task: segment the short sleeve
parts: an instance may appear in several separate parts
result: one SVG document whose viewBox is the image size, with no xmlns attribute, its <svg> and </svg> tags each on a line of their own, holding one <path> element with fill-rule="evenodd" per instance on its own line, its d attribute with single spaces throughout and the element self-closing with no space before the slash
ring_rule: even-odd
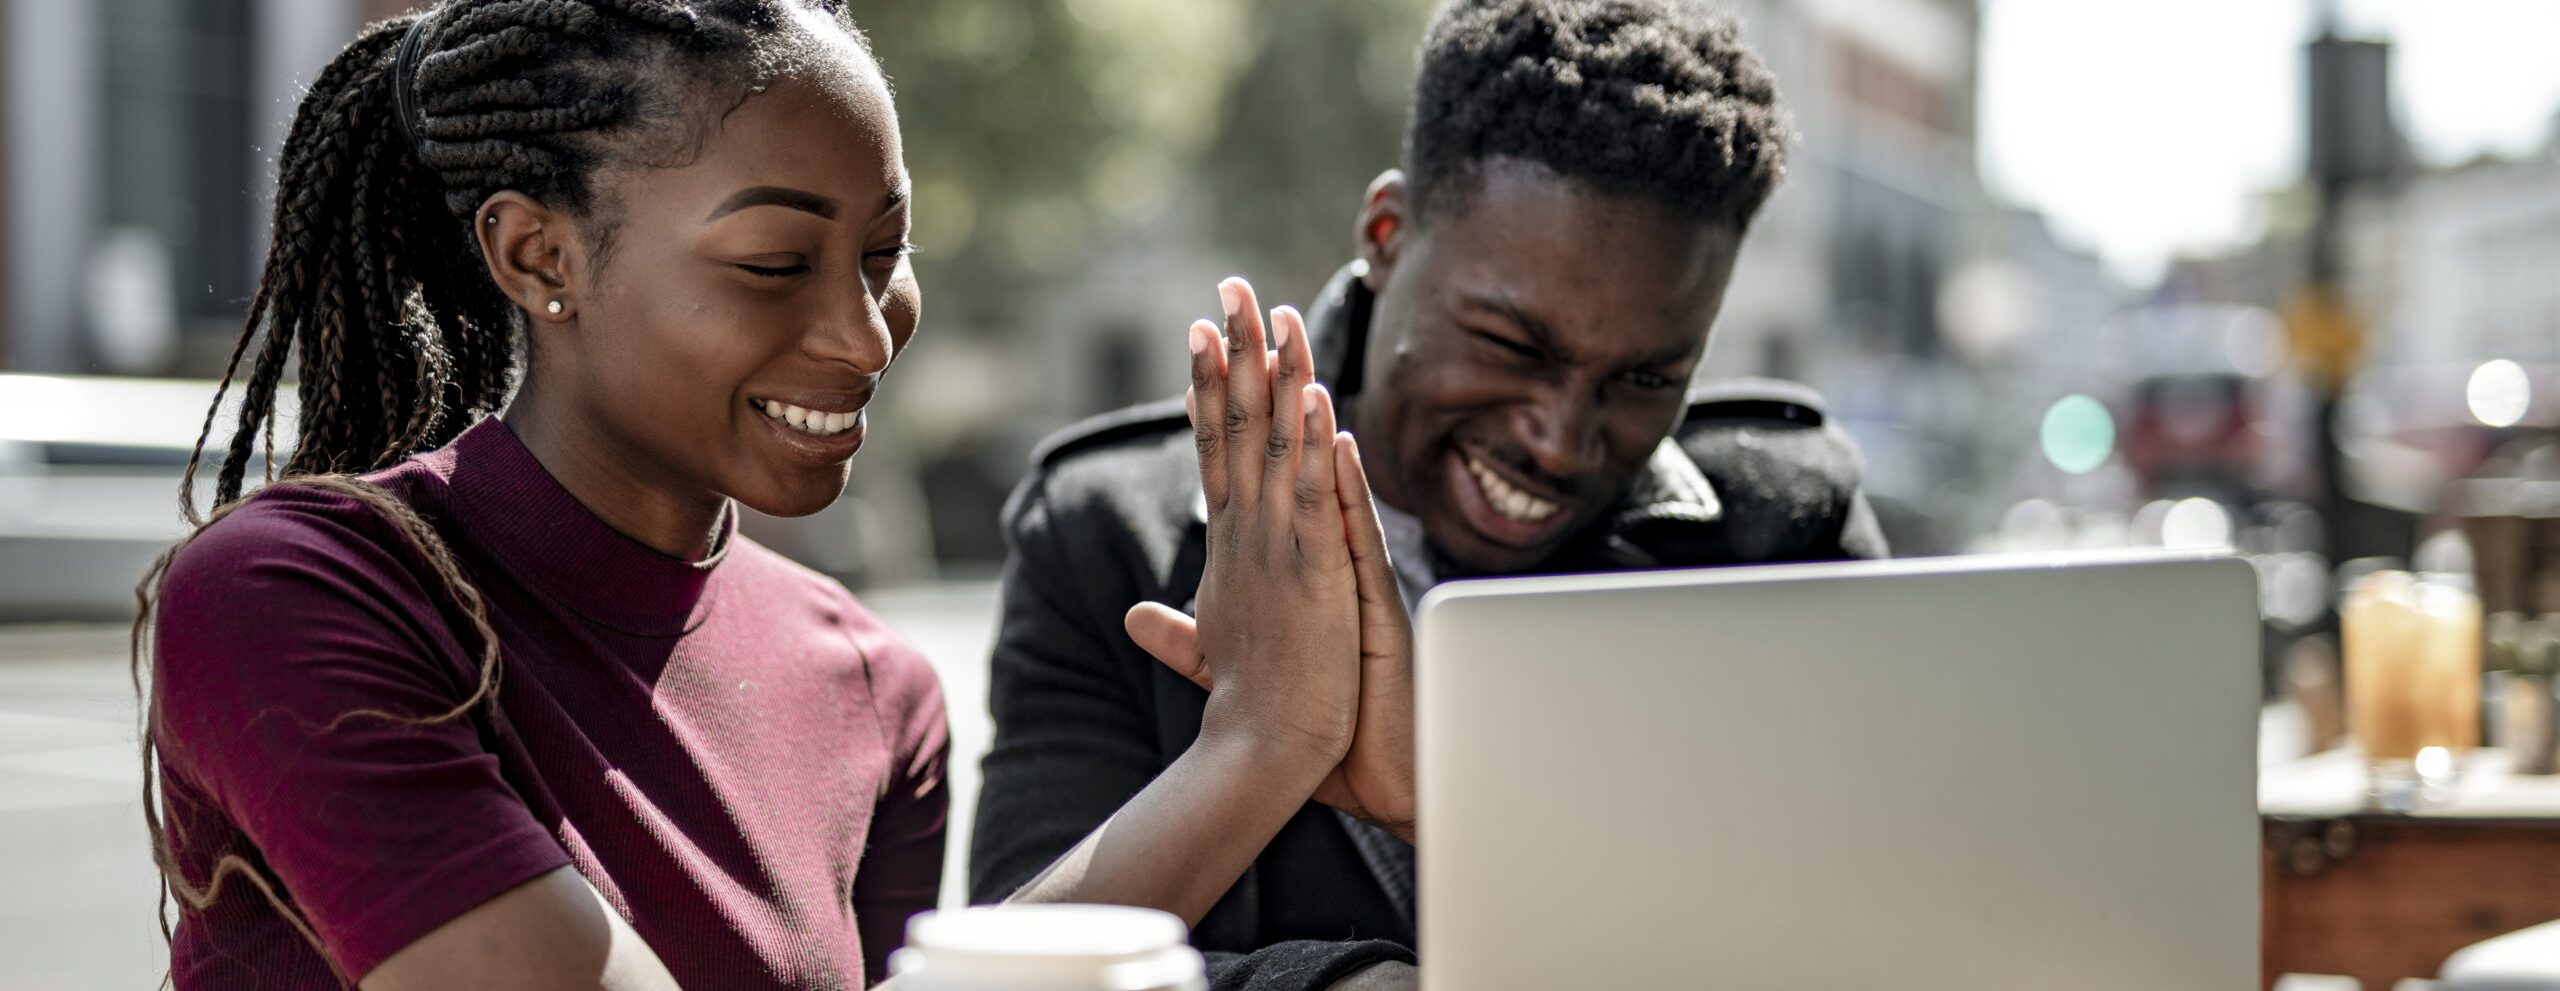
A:
<svg viewBox="0 0 2560 991">
<path fill-rule="evenodd" d="M 153 687 L 158 703 L 157 737 L 166 771 L 239 832 L 318 934 L 328 955 L 350 978 L 359 978 L 402 947 L 488 899 L 569 861 L 558 842 L 502 777 L 498 760 L 481 741 L 485 709 L 439 720 L 470 696 L 476 684 L 476 640 L 468 650 L 388 523 L 350 499 L 306 491 L 271 491 L 208 528 L 171 564 L 155 619 Z M 182 845 L 177 858 L 193 874 L 203 868 Z"/>
<path fill-rule="evenodd" d="M 947 767 L 950 746 L 947 713 L 938 677 L 920 653 L 872 619 L 874 634 L 861 639 L 872 675 L 879 722 L 890 735 L 889 778 L 874 817 L 853 894 L 869 981 L 885 980 L 887 955 L 901 943 L 908 918 L 935 905 L 942 879 L 949 810 Z"/>
</svg>

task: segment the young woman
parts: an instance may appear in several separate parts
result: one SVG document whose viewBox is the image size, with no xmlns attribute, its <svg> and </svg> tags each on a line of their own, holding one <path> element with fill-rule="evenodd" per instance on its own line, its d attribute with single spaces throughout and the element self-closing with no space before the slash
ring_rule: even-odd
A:
<svg viewBox="0 0 2560 991">
<path fill-rule="evenodd" d="M 837 585 L 734 534 L 735 506 L 806 515 L 837 499 L 864 431 L 863 408 L 919 321 L 919 295 L 907 264 L 908 186 L 889 90 L 849 20 L 805 0 L 458 0 L 369 28 L 314 80 L 282 150 L 272 246 L 233 370 L 246 370 L 242 412 L 220 461 L 216 517 L 170 558 L 157 585 L 146 732 L 159 757 L 155 850 L 178 905 L 171 970 L 179 988 L 839 988 L 876 980 L 907 916 L 933 903 L 945 844 L 945 711 L 930 669 Z M 288 360 L 298 360 L 301 418 L 282 482 L 235 502 Z"/>
<path fill-rule="evenodd" d="M 842 988 L 879 980 L 906 917 L 934 900 L 944 847 L 946 723 L 932 672 L 838 586 L 734 534 L 734 506 L 806 515 L 839 496 L 879 379 L 916 330 L 921 302 L 907 265 L 908 185 L 889 91 L 852 24 L 816 0 L 451 0 L 422 14 L 373 25 L 312 83 L 282 151 L 271 255 L 225 387 L 248 365 L 210 519 L 146 581 L 136 640 L 137 681 L 149 654 L 146 755 L 157 754 L 154 852 L 178 904 L 171 973 L 179 988 Z M 1132 632 L 1215 689 L 1200 747 L 1022 897 L 1154 904 L 1196 919 L 1310 794 L 1354 808 L 1410 808 L 1410 762 L 1357 717 L 1375 672 L 1402 662 L 1400 604 L 1387 634 L 1370 602 L 1396 600 L 1355 455 L 1338 437 L 1294 314 L 1280 313 L 1271 358 L 1248 290 L 1226 286 L 1228 325 L 1191 332 L 1214 539 L 1199 623 L 1162 609 L 1132 615 Z M 301 419 L 282 478 L 243 499 L 244 478 L 288 362 L 298 360 Z"/>
</svg>

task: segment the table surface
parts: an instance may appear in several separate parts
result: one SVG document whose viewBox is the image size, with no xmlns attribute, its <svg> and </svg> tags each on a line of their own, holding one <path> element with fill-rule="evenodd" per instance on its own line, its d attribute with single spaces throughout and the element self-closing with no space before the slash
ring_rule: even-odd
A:
<svg viewBox="0 0 2560 991">
<path fill-rule="evenodd" d="M 2405 815 L 2413 818 L 2484 821 L 2527 819 L 2560 819 L 2560 775 L 2514 775 L 2512 754 L 2497 748 L 2482 748 L 2460 758 L 2456 782 L 2440 797 Z M 2367 776 L 2362 756 L 2350 745 L 2317 754 L 2263 765 L 2259 777 L 2259 805 L 2262 816 L 2285 818 L 2333 818 L 2365 814 L 2388 815 L 2366 807 Z"/>
</svg>

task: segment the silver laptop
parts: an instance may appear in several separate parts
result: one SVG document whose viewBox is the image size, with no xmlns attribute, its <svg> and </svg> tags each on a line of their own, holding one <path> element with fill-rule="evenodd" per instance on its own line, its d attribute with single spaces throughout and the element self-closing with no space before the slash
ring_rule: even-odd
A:
<svg viewBox="0 0 2560 991">
<path fill-rule="evenodd" d="M 1426 991 L 1576 988 L 1964 991 L 2245 991 L 2258 983 L 2258 828 L 2254 796 L 2259 634 L 2253 571 L 2236 558 L 2142 554 L 1937 559 L 1445 583 L 1424 599 L 1418 622 L 1421 967 Z"/>
</svg>

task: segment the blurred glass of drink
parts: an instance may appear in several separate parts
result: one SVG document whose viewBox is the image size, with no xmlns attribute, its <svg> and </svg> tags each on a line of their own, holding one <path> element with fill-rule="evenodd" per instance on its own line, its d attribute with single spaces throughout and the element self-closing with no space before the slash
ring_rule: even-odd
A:
<svg viewBox="0 0 2560 991">
<path fill-rule="evenodd" d="M 2482 614 L 2481 602 L 2461 576 L 2422 576 L 2416 589 L 2416 607 L 2420 625 L 2415 704 L 2419 747 L 2446 747 L 2457 755 L 2478 747 L 2481 682 Z"/>
<path fill-rule="evenodd" d="M 2400 570 L 2371 572 L 2351 586 L 2340 609 L 2349 725 L 2367 762 L 2376 801 L 2390 807 L 2414 802 L 2415 760 L 2424 748 L 2443 748 L 2454 756 L 2479 746 L 2481 610 L 2479 601 L 2467 582 L 2455 576 L 2413 576 Z"/>
<path fill-rule="evenodd" d="M 2386 570 L 2369 573 L 2350 586 L 2340 610 L 2343 662 L 2350 729 L 2368 763 L 2378 770 L 2388 763 L 2412 761 L 2420 747 L 2419 720 L 2415 707 L 2418 651 L 2423 629 L 2416 606 L 2416 580 L 2405 571 Z"/>
</svg>

